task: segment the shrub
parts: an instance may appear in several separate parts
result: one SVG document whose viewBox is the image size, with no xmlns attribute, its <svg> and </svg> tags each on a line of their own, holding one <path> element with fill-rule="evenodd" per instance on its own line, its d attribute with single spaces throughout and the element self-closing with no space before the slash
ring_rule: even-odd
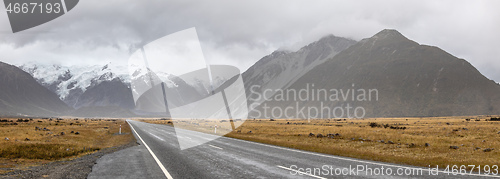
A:
<svg viewBox="0 0 500 179">
<path fill-rule="evenodd" d="M 373 128 L 376 127 L 380 127 L 380 125 L 374 122 L 370 122 L 369 125 L 369 126 Z"/>
<path fill-rule="evenodd" d="M 496 118 L 492 117 L 491 119 L 490 117 L 490 121 L 500 121 L 500 118 Z"/>
</svg>

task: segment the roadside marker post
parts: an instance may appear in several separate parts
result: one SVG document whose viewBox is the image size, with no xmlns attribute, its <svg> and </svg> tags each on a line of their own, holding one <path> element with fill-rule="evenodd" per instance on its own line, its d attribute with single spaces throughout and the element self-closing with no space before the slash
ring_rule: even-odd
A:
<svg viewBox="0 0 500 179">
<path fill-rule="evenodd" d="M 120 124 L 119 133 L 120 135 L 121 133 L 121 126 Z"/>
<path fill-rule="evenodd" d="M 214 128 L 215 132 L 214 131 L 215 135 L 217 130 L 217 125 L 216 124 Z"/>
</svg>

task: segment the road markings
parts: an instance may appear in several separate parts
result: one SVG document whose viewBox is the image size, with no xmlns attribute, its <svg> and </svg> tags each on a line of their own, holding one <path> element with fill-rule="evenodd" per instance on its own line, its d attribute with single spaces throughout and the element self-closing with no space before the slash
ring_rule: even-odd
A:
<svg viewBox="0 0 500 179">
<path fill-rule="evenodd" d="M 208 146 L 218 149 L 222 150 L 224 149 L 213 145 L 208 144 L 210 145 Z"/>
<path fill-rule="evenodd" d="M 428 171 L 430 172 L 431 170 L 427 168 L 422 168 L 403 166 L 392 164 L 387 164 L 375 162 L 364 161 L 353 159 L 346 158 L 335 156 L 304 151 L 276 146 L 260 143 L 232 138 L 226 137 L 220 137 L 224 139 L 229 139 L 242 142 L 264 146 L 265 146 L 273 148 L 301 153 L 312 155 L 314 155 L 327 158 L 331 158 L 340 160 L 356 162 L 368 164 L 384 166 L 398 168 L 405 168 L 414 170 L 415 169 L 419 170 Z M 500 176 L 496 175 L 474 174 L 468 173 L 464 173 L 456 176 L 476 176 L 485 177 L 496 178 L 500 178 Z M 440 170 L 438 172 L 446 174 L 453 174 L 453 172 L 448 172 Z"/>
<path fill-rule="evenodd" d="M 288 148 L 276 146 L 260 143 L 249 141 L 226 137 L 221 137 L 219 138 L 226 139 L 230 139 L 234 141 L 244 142 L 246 143 L 268 147 L 277 149 L 290 151 L 300 153 L 312 155 L 328 158 L 331 158 L 340 160 L 349 161 L 368 164 L 383 166 L 398 168 L 416 169 L 426 171 L 430 171 L 430 169 L 426 168 L 405 166 L 393 164 L 389 164 L 374 162 L 365 161 L 354 159 L 346 158 L 324 154 L 315 153 L 306 151 L 304 151 Z M 500 176 L 492 175 L 477 174 L 463 173 L 465 174 L 457 175 L 458 176 L 479 176 L 483 177 L 500 178 Z M 453 174 L 453 172 L 448 172 L 440 170 L 437 172 L 448 174 Z M 209 146 L 222 149 L 222 148 L 211 145 L 209 145 Z M 142 140 L 139 135 L 135 131 L 132 126 L 131 126 L 134 131 L 139 137 Z M 207 135 L 212 135 L 210 134 L 204 134 Z M 152 153 L 151 151 L 152 155 L 155 155 Z M 282 168 L 285 169 L 286 167 Z M 294 169 L 289 169 L 292 170 Z"/>
<path fill-rule="evenodd" d="M 144 145 L 148 150 L 155 160 L 163 172 L 164 174 L 167 178 L 168 179 L 173 179 L 173 178 L 166 169 L 156 156 L 149 147 L 143 140 L 140 136 L 136 131 L 132 125 L 127 121 L 127 122 L 134 132 L 139 138 Z"/>
<path fill-rule="evenodd" d="M 296 170 L 289 168 L 283 166 L 277 165 L 277 167 L 288 170 L 293 171 L 297 173 L 306 175 L 317 178 L 322 179 L 328 179 L 326 178 L 310 174 Z"/>
<path fill-rule="evenodd" d="M 154 133 L 149 132 L 148 133 L 159 140 L 164 141 L 165 141 L 165 140 L 158 136 L 153 134 Z"/>
</svg>

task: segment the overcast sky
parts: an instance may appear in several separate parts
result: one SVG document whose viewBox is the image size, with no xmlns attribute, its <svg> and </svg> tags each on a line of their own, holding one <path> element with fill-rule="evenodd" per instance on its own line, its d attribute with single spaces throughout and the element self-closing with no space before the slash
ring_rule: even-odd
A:
<svg viewBox="0 0 500 179">
<path fill-rule="evenodd" d="M 214 0 L 207 1 L 133 0 L 81 0 L 77 6 L 65 15 L 50 22 L 34 28 L 13 34 L 4 8 L 0 8 L 0 60 L 12 64 L 20 64 L 32 61 L 43 63 L 56 63 L 64 65 L 95 64 L 104 64 L 108 62 L 126 65 L 130 53 L 136 46 L 178 31 L 193 27 L 197 29 L 204 55 L 211 64 L 232 64 L 244 71 L 262 57 L 278 49 L 288 49 L 295 50 L 328 34 L 359 40 L 370 37 L 383 29 L 396 29 L 410 39 L 422 44 L 437 46 L 454 55 L 470 62 L 486 76 L 496 81 L 500 81 L 500 1 L 481 1 L 475 0 L 463 1 L 453 0 L 447 1 L 425 0 L 409 1 L 405 0 L 377 1 L 372 0 L 362 1 L 347 0 L 343 1 L 273 0 L 222 1 Z"/>
</svg>

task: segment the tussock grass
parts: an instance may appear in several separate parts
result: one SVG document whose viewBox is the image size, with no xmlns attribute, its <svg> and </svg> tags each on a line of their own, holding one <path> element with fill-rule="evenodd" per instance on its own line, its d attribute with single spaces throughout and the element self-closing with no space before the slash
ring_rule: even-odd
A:
<svg viewBox="0 0 500 179">
<path fill-rule="evenodd" d="M 464 116 L 460 117 L 399 118 L 345 119 L 332 119 L 302 120 L 278 119 L 272 121 L 265 119 L 247 120 L 237 130 L 225 135 L 230 137 L 304 150 L 335 155 L 378 161 L 427 167 L 454 165 L 499 165 L 500 153 L 500 121 L 486 121 L 491 116 Z M 332 138 L 325 137 L 321 138 L 315 137 L 319 134 L 325 135 L 340 133 L 340 136 Z M 147 121 L 154 123 L 168 123 L 164 120 Z M 495 149 L 488 152 L 483 151 L 488 148 Z M 459 149 L 451 149 L 450 146 L 457 146 Z M 309 137 L 310 133 L 314 133 L 314 137 Z M 464 119 L 472 119 L 468 121 Z"/>
<path fill-rule="evenodd" d="M 7 168 L 23 168 L 29 166 L 38 165 L 57 160 L 67 160 L 100 150 L 100 149 L 123 145 L 135 140 L 128 125 L 124 120 L 110 119 L 79 119 L 75 118 L 59 119 L 55 118 L 49 119 L 34 119 L 24 118 L 22 121 L 16 118 L 2 118 L 0 121 L 0 166 L 7 166 L 5 167 L 0 167 L 0 173 L 5 173 Z M 121 124 L 122 135 L 117 135 Z"/>
<path fill-rule="evenodd" d="M 76 145 L 60 144 L 41 144 L 20 144 L 8 145 L 7 147 L 0 149 L 0 157 L 5 158 L 14 159 L 18 158 L 31 159 L 55 160 L 67 157 L 75 156 L 82 153 L 96 151 L 101 148 L 75 149 Z"/>
</svg>

